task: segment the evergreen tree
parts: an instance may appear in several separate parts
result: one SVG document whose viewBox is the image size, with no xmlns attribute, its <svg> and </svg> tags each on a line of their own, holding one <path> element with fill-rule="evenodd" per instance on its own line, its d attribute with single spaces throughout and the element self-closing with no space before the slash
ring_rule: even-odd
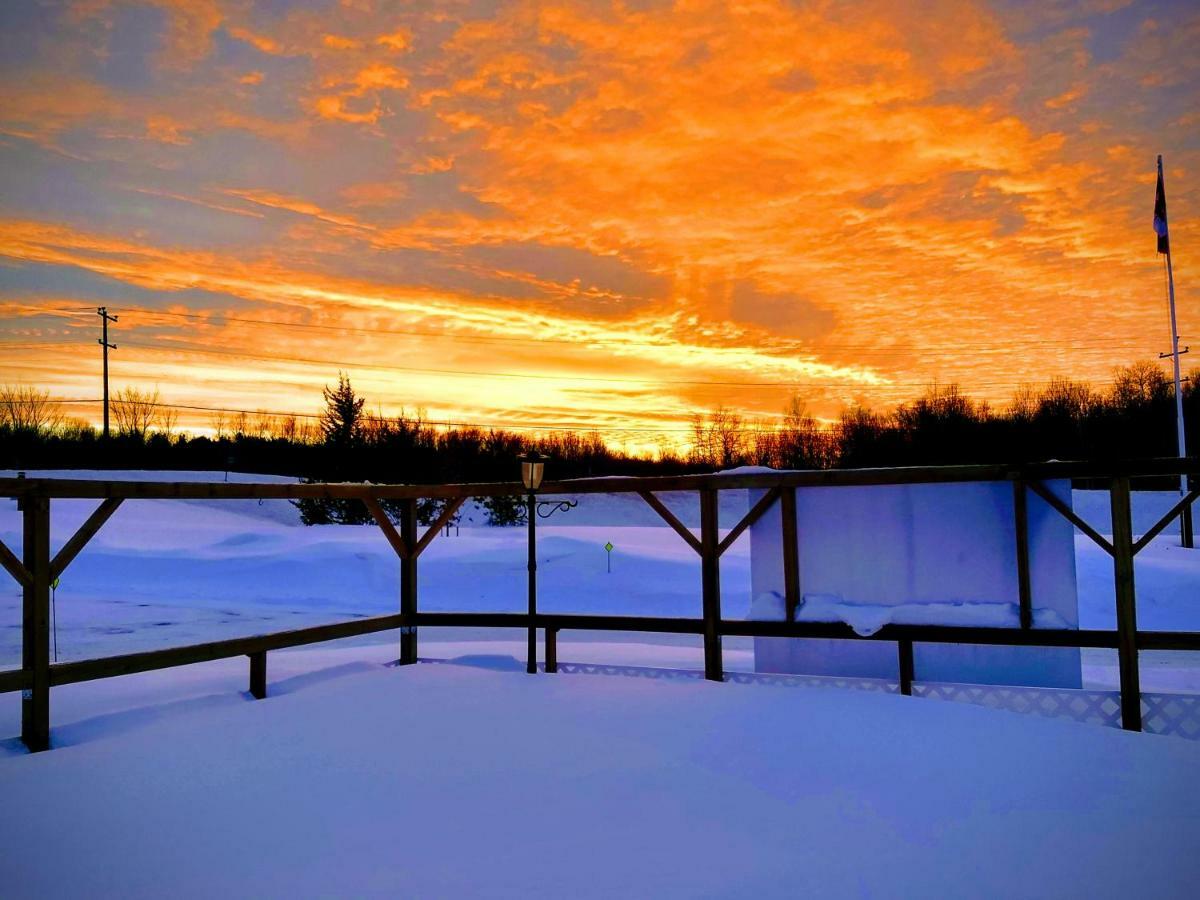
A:
<svg viewBox="0 0 1200 900">
<path fill-rule="evenodd" d="M 337 388 L 324 387 L 323 392 L 325 407 L 320 419 L 320 426 L 325 444 L 344 451 L 361 443 L 365 423 L 363 413 L 364 399 L 356 396 L 349 379 L 345 373 L 339 372 Z"/>
</svg>

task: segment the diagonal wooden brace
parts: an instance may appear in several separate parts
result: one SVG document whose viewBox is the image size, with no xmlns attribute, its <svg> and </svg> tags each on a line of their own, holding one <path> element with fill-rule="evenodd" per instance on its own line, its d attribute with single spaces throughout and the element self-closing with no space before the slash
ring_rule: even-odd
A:
<svg viewBox="0 0 1200 900">
<path fill-rule="evenodd" d="M 718 555 L 722 555 L 747 528 L 754 524 L 778 499 L 782 492 L 782 488 L 776 487 L 768 491 L 743 518 L 727 535 L 719 544 L 717 549 Z"/>
<path fill-rule="evenodd" d="M 703 555 L 703 549 L 700 541 L 651 491 L 638 491 L 639 494 L 692 548 L 697 553 Z"/>
<path fill-rule="evenodd" d="M 122 498 L 110 498 L 103 501 L 52 559 L 50 567 L 50 581 L 54 582 L 105 523 L 122 503 Z"/>
<path fill-rule="evenodd" d="M 441 513 L 417 544 L 413 553 L 414 557 L 420 555 L 438 534 L 443 527 L 447 524 L 465 501 L 465 496 L 448 500 Z"/>
<path fill-rule="evenodd" d="M 397 554 L 402 559 L 410 559 L 410 551 L 407 544 L 392 524 L 379 502 L 374 497 L 361 497 L 362 501 Z"/>
<path fill-rule="evenodd" d="M 0 540 L 0 566 L 3 566 L 24 589 L 33 586 L 33 576 L 20 559 Z"/>
<path fill-rule="evenodd" d="M 1113 545 L 1086 522 L 1077 515 L 1056 496 L 1038 481 L 1029 481 L 1026 485 L 1049 505 L 1111 555 L 1114 553 Z"/>
<path fill-rule="evenodd" d="M 1191 491 L 1173 506 L 1169 512 L 1133 544 L 1133 553 L 1136 554 L 1143 549 L 1187 508 L 1191 506 L 1200 496 L 1200 489 Z"/>
</svg>

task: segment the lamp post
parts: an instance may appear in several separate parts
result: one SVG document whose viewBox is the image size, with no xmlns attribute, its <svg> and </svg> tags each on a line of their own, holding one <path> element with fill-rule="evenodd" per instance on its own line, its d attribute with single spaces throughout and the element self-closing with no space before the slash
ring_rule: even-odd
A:
<svg viewBox="0 0 1200 900">
<path fill-rule="evenodd" d="M 528 628 L 527 661 L 527 673 L 532 674 L 536 673 L 536 628 L 533 622 L 536 611 L 536 509 L 535 495 L 543 479 L 545 457 L 535 451 L 520 455 L 522 480 L 527 493 L 528 563 L 528 614 L 530 618 L 530 624 Z"/>
<path fill-rule="evenodd" d="M 536 520 L 538 516 L 547 518 L 555 512 L 570 509 L 578 504 L 574 501 L 536 501 L 536 493 L 543 480 L 545 462 L 548 458 L 535 451 L 530 451 L 519 456 L 521 463 L 522 482 L 527 492 L 528 564 L 528 614 L 530 618 L 527 641 L 527 673 L 536 674 L 536 627 L 534 623 L 537 607 Z M 542 507 L 547 507 L 546 511 L 542 512 Z"/>
</svg>

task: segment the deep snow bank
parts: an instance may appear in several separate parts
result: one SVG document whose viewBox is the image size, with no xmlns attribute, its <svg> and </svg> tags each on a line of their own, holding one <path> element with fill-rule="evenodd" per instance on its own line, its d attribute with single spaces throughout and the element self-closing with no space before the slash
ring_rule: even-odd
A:
<svg viewBox="0 0 1200 900">
<path fill-rule="evenodd" d="M 867 693 L 579 676 L 537 676 L 442 665 L 360 671 L 257 702 L 198 703 L 149 709 L 139 730 L 128 731 L 129 712 L 92 719 L 88 741 L 48 753 L 0 760 L 0 879 L 6 897 L 416 896 L 729 897 L 863 896 L 1184 896 L 1200 875 L 1199 745 L 963 706 Z M 115 681 L 74 687 L 103 694 Z"/>
</svg>

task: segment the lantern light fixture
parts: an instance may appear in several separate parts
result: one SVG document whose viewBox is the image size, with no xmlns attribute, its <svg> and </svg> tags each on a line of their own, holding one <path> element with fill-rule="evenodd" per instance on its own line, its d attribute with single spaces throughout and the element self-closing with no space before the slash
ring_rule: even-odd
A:
<svg viewBox="0 0 1200 900">
<path fill-rule="evenodd" d="M 537 491 L 542 483 L 544 472 L 544 465 L 548 458 L 534 450 L 520 455 L 522 479 L 525 488 L 531 492 Z"/>
</svg>

